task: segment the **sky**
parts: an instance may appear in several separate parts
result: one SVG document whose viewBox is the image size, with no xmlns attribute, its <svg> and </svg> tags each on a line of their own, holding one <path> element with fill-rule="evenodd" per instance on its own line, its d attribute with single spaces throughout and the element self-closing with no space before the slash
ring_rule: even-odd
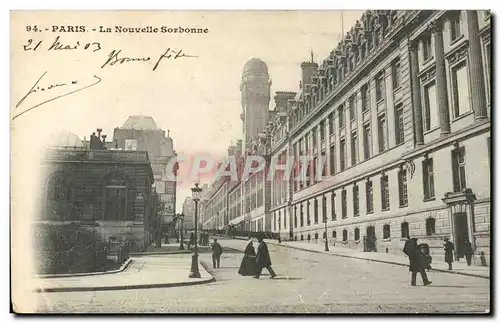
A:
<svg viewBox="0 0 500 323">
<path fill-rule="evenodd" d="M 42 139 L 59 130 L 66 130 L 76 134 L 82 139 L 101 127 L 111 140 L 113 129 L 122 125 L 130 115 L 151 115 L 159 127 L 165 131 L 169 130 L 177 154 L 190 155 L 201 153 L 224 157 L 230 144 L 242 138 L 241 103 L 240 85 L 243 66 L 250 58 L 259 58 L 267 64 L 272 83 L 270 109 L 274 108 L 274 91 L 297 91 L 301 74 L 300 63 L 311 59 L 311 50 L 315 60 L 320 63 L 338 43 L 342 28 L 340 11 L 178 11 L 104 12 L 46 12 L 42 15 L 32 12 L 16 13 L 11 16 L 11 118 L 45 101 L 68 92 L 72 82 L 79 84 L 91 84 L 100 80 L 96 85 L 41 105 L 15 118 L 11 124 L 13 147 L 40 146 Z M 98 33 L 100 26 L 107 27 L 184 27 L 209 28 L 207 34 L 128 33 Z M 120 51 L 119 57 L 150 57 L 151 61 L 141 62 L 135 61 L 101 67 L 113 51 Z M 154 72 L 154 64 L 167 47 L 196 57 L 162 61 Z M 362 15 L 363 11 L 343 11 L 344 31 L 348 31 Z M 42 75 L 38 85 L 47 87 L 51 84 L 70 83 L 50 90 L 30 93 L 25 100 L 17 104 Z M 185 197 L 191 195 L 190 184 L 180 185 L 177 195 L 177 211 L 180 211 Z M 51 32 L 55 25 L 60 31 L 62 26 L 85 26 L 87 32 Z M 73 50 L 48 50 L 58 36 L 59 44 L 74 46 L 79 42 L 78 48 Z M 34 32 L 35 25 L 40 31 Z"/>
</svg>

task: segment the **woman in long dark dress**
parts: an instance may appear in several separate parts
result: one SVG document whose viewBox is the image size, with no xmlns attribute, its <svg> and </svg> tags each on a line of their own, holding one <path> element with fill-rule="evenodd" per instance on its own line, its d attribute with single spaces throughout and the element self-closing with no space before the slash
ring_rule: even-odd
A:
<svg viewBox="0 0 500 323">
<path fill-rule="evenodd" d="M 239 269 L 238 272 L 241 275 L 246 276 L 250 276 L 255 274 L 256 270 L 256 255 L 252 240 L 250 240 L 246 247 L 244 251 L 244 256 Z"/>
</svg>

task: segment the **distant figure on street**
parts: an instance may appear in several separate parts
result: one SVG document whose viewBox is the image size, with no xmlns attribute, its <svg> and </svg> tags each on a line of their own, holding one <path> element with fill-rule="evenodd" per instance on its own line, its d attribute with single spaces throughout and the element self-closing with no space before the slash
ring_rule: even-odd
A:
<svg viewBox="0 0 500 323">
<path fill-rule="evenodd" d="M 168 233 L 165 233 L 165 244 L 169 244 Z"/>
<path fill-rule="evenodd" d="M 191 249 L 192 244 L 194 247 L 195 241 L 195 237 L 193 232 L 191 232 L 188 244 L 188 250 L 192 250 Z"/>
<path fill-rule="evenodd" d="M 420 249 L 417 244 L 417 239 L 408 237 L 407 241 L 405 243 L 403 251 L 409 258 L 409 270 L 411 273 L 411 286 L 416 286 L 416 281 L 417 273 L 421 273 L 420 274 L 425 287 L 433 282 L 428 281 L 427 274 L 426 275 L 425 269 L 429 267 L 428 258 L 424 255 Z"/>
<path fill-rule="evenodd" d="M 453 257 L 454 245 L 453 243 L 449 241 L 449 238 L 445 238 L 444 241 L 445 241 L 444 245 L 445 255 L 445 261 L 448 265 L 448 270 L 452 270 Z"/>
<path fill-rule="evenodd" d="M 256 268 L 256 255 L 252 239 L 250 238 L 248 243 L 244 251 L 244 254 L 238 273 L 243 276 L 248 276 L 255 275 L 257 271 Z"/>
<path fill-rule="evenodd" d="M 427 244 L 419 244 L 418 247 L 425 258 L 427 266 L 425 269 L 428 271 L 432 270 L 431 264 L 432 262 L 432 258 L 430 254 L 429 245 Z"/>
<path fill-rule="evenodd" d="M 263 240 L 264 238 L 263 233 L 258 236 L 259 245 L 257 249 L 256 262 L 256 273 L 253 277 L 257 279 L 259 278 L 262 272 L 263 268 L 266 268 L 269 272 L 271 274 L 271 278 L 277 277 L 274 271 L 271 266 L 272 265 L 267 245 Z"/>
<path fill-rule="evenodd" d="M 221 246 L 217 241 L 217 239 L 214 239 L 214 241 L 211 247 L 212 251 L 212 255 L 213 267 L 216 268 L 220 268 L 220 257 L 223 251 Z"/>
<path fill-rule="evenodd" d="M 467 264 L 469 266 L 471 266 L 472 258 L 472 257 L 474 253 L 472 247 L 471 243 L 468 239 L 464 241 L 463 252 L 466 258 Z"/>
</svg>

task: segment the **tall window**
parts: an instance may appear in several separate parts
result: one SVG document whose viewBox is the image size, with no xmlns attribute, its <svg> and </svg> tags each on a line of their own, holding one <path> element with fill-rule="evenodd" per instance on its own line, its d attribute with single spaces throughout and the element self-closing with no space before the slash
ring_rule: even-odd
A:
<svg viewBox="0 0 500 323">
<path fill-rule="evenodd" d="M 349 107 L 350 121 L 351 121 L 355 120 L 356 116 L 355 101 L 355 97 L 353 94 L 349 99 Z"/>
<path fill-rule="evenodd" d="M 303 205 L 301 202 L 300 207 L 300 227 L 303 227 L 304 225 L 304 218 Z"/>
<path fill-rule="evenodd" d="M 337 233 L 334 229 L 332 232 L 332 238 L 335 239 L 336 239 L 337 235 Z"/>
<path fill-rule="evenodd" d="M 309 150 L 309 133 L 306 133 L 304 139 L 304 146 L 305 152 L 308 152 Z"/>
<path fill-rule="evenodd" d="M 381 177 L 381 196 L 382 210 L 388 210 L 390 207 L 389 185 L 388 175 L 385 175 Z"/>
<path fill-rule="evenodd" d="M 392 77 L 393 89 L 395 90 L 401 86 L 401 68 L 400 59 L 398 58 L 394 60 L 392 64 Z"/>
<path fill-rule="evenodd" d="M 342 204 L 342 219 L 348 218 L 347 217 L 347 191 L 344 189 L 343 189 L 341 194 Z"/>
<path fill-rule="evenodd" d="M 404 137 L 404 124 L 403 109 L 403 105 L 401 104 L 395 107 L 395 134 L 396 144 L 398 145 L 404 143 L 405 138 Z"/>
<path fill-rule="evenodd" d="M 364 143 L 364 158 L 367 159 L 371 157 L 372 155 L 372 141 L 371 128 L 369 123 L 368 123 L 364 125 L 364 139 L 363 137 Z"/>
<path fill-rule="evenodd" d="M 283 217 L 284 229 L 288 228 L 287 227 L 287 222 L 286 209 L 283 209 Z"/>
<path fill-rule="evenodd" d="M 330 167 L 330 175 L 334 175 L 336 170 L 335 169 L 335 161 L 336 157 L 335 150 L 335 146 L 334 144 L 330 146 L 330 161 L 329 159 Z"/>
<path fill-rule="evenodd" d="M 338 107 L 338 115 L 339 123 L 339 127 L 342 128 L 345 126 L 345 117 L 344 113 L 345 113 L 343 104 Z"/>
<path fill-rule="evenodd" d="M 429 236 L 430 236 L 436 233 L 435 224 L 435 219 L 433 218 L 427 218 L 426 221 L 426 235 Z"/>
<path fill-rule="evenodd" d="M 332 212 L 331 210 L 332 221 L 334 221 L 338 218 L 336 218 L 335 201 L 335 194 L 336 193 L 332 192 L 331 197 L 331 208 Z"/>
<path fill-rule="evenodd" d="M 318 212 L 318 201 L 315 197 L 314 199 L 314 223 L 317 224 L 318 224 L 319 217 Z"/>
<path fill-rule="evenodd" d="M 310 216 L 310 203 L 311 202 L 307 201 L 307 206 L 306 204 L 307 209 L 306 210 L 307 222 L 307 226 L 311 225 Z"/>
<path fill-rule="evenodd" d="M 465 61 L 452 68 L 452 85 L 454 116 L 455 118 L 464 114 L 471 110 L 470 99 L 470 95 L 468 75 L 467 67 Z"/>
<path fill-rule="evenodd" d="M 380 115 L 378 118 L 378 126 L 379 146 L 379 151 L 380 153 L 384 151 L 388 148 L 387 139 L 387 129 L 385 115 Z"/>
<path fill-rule="evenodd" d="M 433 56 L 432 38 L 430 34 L 426 34 L 422 40 L 422 46 L 423 60 L 424 62 L 431 59 Z"/>
<path fill-rule="evenodd" d="M 452 151 L 452 166 L 453 182 L 454 192 L 461 192 L 466 186 L 466 181 L 465 158 L 465 149 L 462 147 Z"/>
<path fill-rule="evenodd" d="M 317 127 L 314 127 L 312 130 L 312 135 L 311 133 L 312 139 L 312 143 L 313 147 L 317 146 Z"/>
<path fill-rule="evenodd" d="M 366 84 L 361 87 L 361 96 L 362 108 L 362 112 L 368 111 L 369 109 L 369 96 L 368 85 Z"/>
<path fill-rule="evenodd" d="M 450 42 L 453 42 L 462 36 L 461 24 L 461 20 L 460 11 L 456 11 L 451 16 L 449 21 L 450 23 Z"/>
<path fill-rule="evenodd" d="M 433 164 L 433 159 L 432 158 L 428 159 L 427 159 L 422 162 L 423 172 L 424 195 L 424 199 L 429 199 L 434 198 L 435 194 L 434 189 L 434 185 Z"/>
<path fill-rule="evenodd" d="M 326 177 L 327 175 L 327 167 L 326 162 L 327 164 L 327 159 L 326 152 L 322 152 L 321 154 L 320 165 L 317 166 L 322 170 L 321 173 L 323 177 Z"/>
<path fill-rule="evenodd" d="M 357 163 L 358 159 L 358 142 L 357 133 L 355 132 L 353 132 L 351 136 L 351 162 L 353 166 Z"/>
<path fill-rule="evenodd" d="M 354 239 L 355 241 L 359 241 L 360 239 L 360 230 L 359 228 L 355 228 L 354 231 Z"/>
<path fill-rule="evenodd" d="M 294 209 L 294 228 L 297 228 L 298 223 L 297 222 L 297 207 L 295 204 Z"/>
<path fill-rule="evenodd" d="M 383 99 L 384 99 L 385 95 L 384 94 L 385 89 L 384 82 L 384 78 L 383 71 L 382 73 L 378 74 L 375 81 L 376 91 L 376 100 L 377 102 Z"/>
<path fill-rule="evenodd" d="M 399 197 L 399 204 L 402 208 L 402 206 L 406 206 L 408 205 L 408 201 L 407 180 L 407 174 L 406 170 L 402 169 L 398 171 L 398 177 Z"/>
<path fill-rule="evenodd" d="M 348 232 L 345 228 L 343 231 L 343 241 L 346 242 L 348 241 Z"/>
<path fill-rule="evenodd" d="M 373 184 L 371 180 L 368 180 L 366 183 L 366 209 L 367 213 L 373 213 Z"/>
<path fill-rule="evenodd" d="M 353 187 L 353 215 L 355 216 L 359 216 L 359 187 L 355 184 Z"/>
<path fill-rule="evenodd" d="M 346 165 L 346 154 L 345 139 L 341 139 L 340 144 L 340 170 L 342 171 L 345 169 Z"/>
<path fill-rule="evenodd" d="M 401 223 L 401 237 L 404 238 L 409 238 L 409 225 L 407 221 Z"/>
<path fill-rule="evenodd" d="M 429 130 L 433 129 L 439 125 L 439 113 L 437 103 L 436 90 L 436 86 L 434 80 L 424 86 L 423 91 L 424 89 L 424 125 L 425 131 L 429 131 Z"/>
<path fill-rule="evenodd" d="M 327 215 L 327 208 L 326 203 L 327 201 L 326 196 L 323 196 L 322 199 L 322 214 L 323 224 L 325 221 L 326 223 L 328 218 Z"/>
<path fill-rule="evenodd" d="M 390 226 L 389 224 L 385 224 L 383 227 L 383 239 L 389 239 L 391 237 L 391 233 Z"/>
<path fill-rule="evenodd" d="M 321 121 L 319 126 L 320 128 L 320 140 L 323 141 L 325 140 L 325 122 L 323 121 Z"/>
<path fill-rule="evenodd" d="M 329 131 L 330 136 L 334 134 L 334 117 L 332 112 L 328 117 L 328 121 Z"/>
</svg>

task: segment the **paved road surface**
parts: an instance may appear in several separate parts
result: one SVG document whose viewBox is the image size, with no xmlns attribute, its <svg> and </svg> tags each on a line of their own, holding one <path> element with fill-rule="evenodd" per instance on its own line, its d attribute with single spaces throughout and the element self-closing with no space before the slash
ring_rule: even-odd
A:
<svg viewBox="0 0 500 323">
<path fill-rule="evenodd" d="M 272 280 L 264 268 L 264 275 L 258 280 L 248 277 L 239 276 L 237 272 L 242 256 L 241 252 L 226 249 L 221 260 L 222 269 L 211 269 L 211 259 L 209 254 L 200 254 L 200 260 L 209 265 L 208 269 L 216 277 L 216 282 L 204 285 L 155 289 L 91 292 L 50 293 L 39 296 L 41 312 L 104 313 L 176 313 L 180 312 L 197 313 L 277 313 L 281 312 L 304 313 L 375 313 L 386 312 L 421 313 L 438 312 L 443 313 L 474 312 L 485 313 L 489 307 L 489 280 L 485 279 L 444 273 L 430 272 L 429 277 L 433 284 L 427 287 L 422 286 L 419 276 L 416 288 L 409 285 L 410 275 L 406 267 L 338 257 L 290 249 L 269 245 L 274 269 L 279 276 Z M 221 246 L 243 250 L 246 241 L 220 239 Z"/>
</svg>

